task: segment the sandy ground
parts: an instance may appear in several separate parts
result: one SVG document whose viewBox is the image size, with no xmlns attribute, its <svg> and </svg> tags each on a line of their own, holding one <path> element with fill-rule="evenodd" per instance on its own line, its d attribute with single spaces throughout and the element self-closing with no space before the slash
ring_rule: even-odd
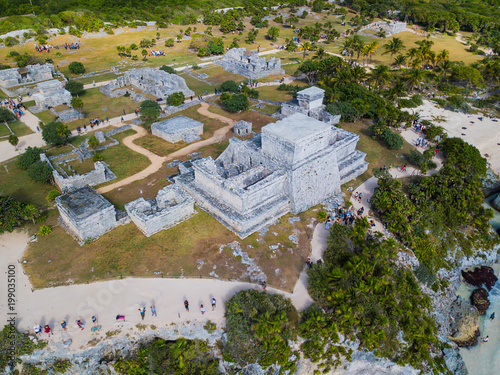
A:
<svg viewBox="0 0 500 375">
<path fill-rule="evenodd" d="M 22 258 L 28 238 L 27 233 L 23 231 L 0 234 L 0 269 L 6 279 L 9 264 L 15 266 L 16 274 L 15 296 L 16 302 L 12 312 L 18 315 L 7 315 L 7 289 L 4 282 L 0 292 L 0 326 L 6 325 L 8 317 L 15 317 L 18 329 L 32 332 L 35 324 L 49 324 L 55 333 L 49 338 L 44 333 L 42 339 L 49 339 L 49 343 L 55 341 L 64 341 L 69 338 L 73 339 L 72 349 L 78 349 L 92 338 L 105 337 L 104 332 L 122 330 L 114 338 L 137 329 L 136 324 L 151 324 L 158 327 L 175 323 L 193 321 L 210 321 L 222 324 L 224 320 L 224 302 L 237 292 L 244 289 L 252 289 L 263 290 L 260 286 L 248 283 L 223 281 L 212 279 L 198 279 L 130 278 L 86 284 L 56 287 L 32 291 L 30 283 L 19 262 Z M 281 294 L 292 299 L 295 306 L 300 310 L 310 305 L 312 301 L 307 292 L 307 273 L 303 271 L 292 294 L 268 287 L 268 292 Z M 314 231 L 311 244 L 312 248 L 311 258 L 314 262 L 321 257 L 326 245 L 327 232 L 322 224 L 318 224 Z M 102 329 L 100 334 L 90 333 L 92 315 L 97 315 Z M 142 322 L 138 309 L 145 306 L 147 310 L 145 320 Z M 127 321 L 117 323 L 115 317 L 119 314 L 125 315 Z M 83 331 L 76 326 L 77 318 L 86 323 Z M 150 309 L 151 304 L 155 304 L 158 316 L 153 318 Z M 213 312 L 210 303 L 212 297 L 217 299 L 217 307 Z M 61 328 L 60 322 L 63 318 L 68 324 L 67 332 Z M 183 302 L 186 298 L 190 304 L 190 312 L 185 311 Z M 203 316 L 200 311 L 201 303 L 205 306 L 206 312 Z"/>
<path fill-rule="evenodd" d="M 424 104 L 413 110 L 421 113 L 421 119 L 426 119 L 432 121 L 436 125 L 442 126 L 447 132 L 450 137 L 459 137 L 478 148 L 481 153 L 487 160 L 490 164 L 492 169 L 496 174 L 500 173 L 500 120 L 496 119 L 498 122 L 492 121 L 495 119 L 484 117 L 482 121 L 478 119 L 484 115 L 480 114 L 476 115 L 458 113 L 446 110 L 429 101 L 424 101 Z M 442 117 L 446 120 L 440 123 L 432 120 L 437 117 Z"/>
</svg>

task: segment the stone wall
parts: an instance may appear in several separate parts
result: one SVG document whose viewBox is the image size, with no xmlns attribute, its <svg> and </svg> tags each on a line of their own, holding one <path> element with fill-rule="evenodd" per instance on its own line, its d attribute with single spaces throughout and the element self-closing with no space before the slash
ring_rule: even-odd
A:
<svg viewBox="0 0 500 375">
<path fill-rule="evenodd" d="M 250 79 L 258 79 L 273 75 L 281 75 L 286 73 L 281 67 L 281 60 L 274 57 L 271 57 L 268 61 L 263 57 L 259 57 L 257 53 L 248 51 L 244 48 L 232 48 L 221 59 L 216 61 L 216 64 L 222 67 L 226 70 L 234 74 L 238 74 Z"/>
<path fill-rule="evenodd" d="M 116 178 L 116 175 L 109 169 L 105 163 L 99 161 L 94 164 L 94 170 L 88 173 L 81 175 L 77 174 L 69 177 L 64 177 L 56 170 L 53 171 L 53 175 L 54 181 L 61 191 L 65 191 L 73 189 L 77 189 L 83 187 L 87 185 L 92 186 L 98 185 Z"/>
</svg>

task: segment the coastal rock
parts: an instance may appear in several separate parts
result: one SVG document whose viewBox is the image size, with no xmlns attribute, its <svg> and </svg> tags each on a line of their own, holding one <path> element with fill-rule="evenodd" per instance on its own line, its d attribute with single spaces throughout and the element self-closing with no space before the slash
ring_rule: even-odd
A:
<svg viewBox="0 0 500 375">
<path fill-rule="evenodd" d="M 492 170 L 488 170 L 485 177 L 482 182 L 483 182 L 483 188 L 482 188 L 484 196 L 487 197 L 498 192 L 500 192 L 500 181 Z"/>
<path fill-rule="evenodd" d="M 469 373 L 461 356 L 460 355 L 458 348 L 454 347 L 455 348 L 447 348 L 443 349 L 443 355 L 447 368 L 455 375 L 468 375 Z"/>
<path fill-rule="evenodd" d="M 447 338 L 454 342 L 460 347 L 467 347 L 475 345 L 480 334 L 479 329 L 479 317 L 477 309 L 473 307 L 470 303 L 458 297 L 457 297 L 451 306 L 450 317 L 450 331 L 451 335 Z"/>
<path fill-rule="evenodd" d="M 477 287 L 482 287 L 484 283 L 489 291 L 491 289 L 498 279 L 494 274 L 494 270 L 490 267 L 486 266 L 481 266 L 472 269 L 466 270 L 462 270 L 461 274 L 465 281 L 470 284 Z"/>
<path fill-rule="evenodd" d="M 471 297 L 471 301 L 472 305 L 476 307 L 478 311 L 479 315 L 485 315 L 487 310 L 491 304 L 488 298 L 488 292 L 483 288 L 478 288 L 480 289 L 475 289 L 472 293 Z"/>
<path fill-rule="evenodd" d="M 492 206 L 498 211 L 500 211 L 500 193 L 498 193 L 495 198 L 491 201 L 491 206 Z"/>
</svg>

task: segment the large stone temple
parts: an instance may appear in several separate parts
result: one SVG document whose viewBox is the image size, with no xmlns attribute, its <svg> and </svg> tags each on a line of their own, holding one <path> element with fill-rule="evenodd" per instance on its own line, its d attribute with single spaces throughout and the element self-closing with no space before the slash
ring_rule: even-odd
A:
<svg viewBox="0 0 500 375">
<path fill-rule="evenodd" d="M 175 182 L 193 196 L 198 206 L 207 211 L 227 227 L 243 238 L 273 222 L 281 216 L 289 212 L 298 213 L 306 210 L 333 195 L 340 193 L 341 185 L 366 171 L 368 164 L 364 159 L 366 154 L 355 149 L 359 136 L 300 113 L 296 113 L 275 123 L 264 126 L 261 135 L 255 135 L 252 139 L 244 141 L 231 137 L 228 148 L 214 161 L 210 156 L 191 162 L 191 168 L 184 170 L 175 178 Z"/>
<path fill-rule="evenodd" d="M 256 52 L 246 51 L 246 48 L 232 48 L 221 59 L 216 61 L 216 64 L 222 67 L 227 71 L 236 74 L 238 74 L 250 79 L 258 79 L 272 75 L 281 75 L 286 73 L 281 67 L 281 60 L 273 57 L 266 61 L 265 57 L 259 57 Z"/>
</svg>

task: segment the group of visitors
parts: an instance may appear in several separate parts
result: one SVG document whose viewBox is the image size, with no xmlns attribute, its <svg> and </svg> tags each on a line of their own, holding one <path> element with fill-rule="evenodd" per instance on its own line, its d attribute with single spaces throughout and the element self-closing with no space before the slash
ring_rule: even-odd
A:
<svg viewBox="0 0 500 375">
<path fill-rule="evenodd" d="M 35 50 L 40 53 L 45 52 L 49 53 L 51 49 L 56 48 L 54 49 L 58 49 L 58 47 L 54 47 L 53 45 L 49 44 L 43 45 L 39 45 L 35 44 Z"/>
<path fill-rule="evenodd" d="M 39 324 L 35 324 L 33 328 L 35 334 L 37 338 L 41 337 L 43 333 L 47 334 L 49 338 L 53 333 L 54 335 L 52 327 L 48 324 L 45 324 L 43 327 Z M 75 321 L 76 325 L 80 330 L 84 330 L 85 322 L 81 319 L 79 319 Z M 61 327 L 64 331 L 67 331 L 67 324 L 66 320 L 62 320 L 60 323 Z M 91 319 L 94 326 L 95 327 L 97 327 L 98 323 L 96 314 Z"/>
<path fill-rule="evenodd" d="M 69 49 L 71 50 L 80 49 L 80 44 L 75 42 L 74 42 L 70 44 L 65 42 L 64 47 L 67 51 Z"/>
<path fill-rule="evenodd" d="M 98 126 L 103 123 L 104 123 L 104 121 L 99 118 L 92 118 L 90 119 L 89 120 L 89 125 L 91 130 L 93 130 L 93 128 Z M 84 126 L 78 126 L 77 129 L 78 134 L 80 134 L 82 131 L 85 132 L 87 131 L 87 125 L 85 124 L 82 125 Z M 109 122 L 108 117 L 106 117 L 106 122 Z"/>
<path fill-rule="evenodd" d="M 18 117 L 20 117 L 24 115 L 24 113 L 23 109 L 25 109 L 25 107 L 23 103 L 22 102 L 22 98 L 20 95 L 18 98 L 18 103 L 17 103 L 12 99 L 5 99 L 1 102 L 3 106 L 7 107 L 8 108 Z"/>
<path fill-rule="evenodd" d="M 356 219 L 361 218 L 364 212 L 364 208 L 359 209 L 356 211 L 351 206 L 351 209 L 339 208 L 337 212 L 334 211 L 328 215 L 326 221 L 325 225 L 325 229 L 329 230 L 331 225 L 335 223 L 339 224 L 343 222 L 345 226 L 346 225 L 353 225 Z"/>
<path fill-rule="evenodd" d="M 166 52 L 157 50 L 150 50 L 149 52 L 149 56 L 151 57 L 166 56 Z"/>
</svg>

